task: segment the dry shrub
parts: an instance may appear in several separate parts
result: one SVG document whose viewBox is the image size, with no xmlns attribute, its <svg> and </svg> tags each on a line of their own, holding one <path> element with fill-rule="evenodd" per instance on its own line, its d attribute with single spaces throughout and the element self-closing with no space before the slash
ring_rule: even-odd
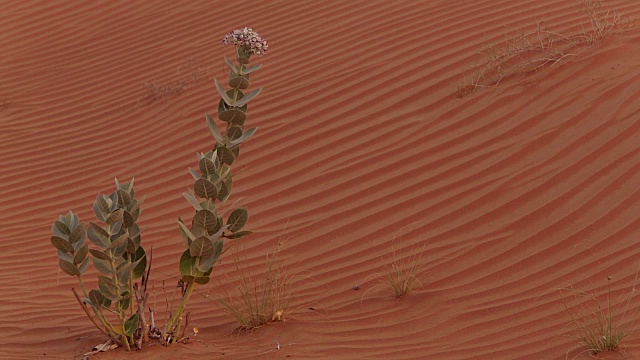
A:
<svg viewBox="0 0 640 360">
<path fill-rule="evenodd" d="M 610 34 L 617 33 L 627 30 L 633 25 L 630 18 L 619 11 L 614 2 L 611 3 L 600 0 L 578 0 L 580 7 L 580 11 L 588 16 L 592 30 L 588 31 L 583 28 L 582 34 L 587 42 L 591 44 L 601 40 Z"/>
<path fill-rule="evenodd" d="M 424 253 L 424 249 L 418 249 L 417 244 L 411 247 L 412 254 L 405 258 L 401 258 L 399 257 L 394 245 L 392 245 L 392 249 L 389 255 L 390 259 L 389 265 L 387 267 L 384 280 L 385 280 L 386 289 L 392 293 L 394 297 L 399 298 L 403 296 L 412 290 L 416 284 L 421 284 L 417 277 L 417 276 L 421 269 L 422 263 L 422 258 Z"/>
<path fill-rule="evenodd" d="M 574 327 L 579 345 L 569 350 L 567 354 L 577 347 L 584 347 L 593 356 L 606 351 L 624 351 L 621 342 L 638 331 L 638 308 L 634 303 L 638 273 L 637 271 L 631 291 L 617 302 L 611 299 L 611 277 L 608 277 L 608 290 L 604 304 L 594 294 L 590 294 L 572 287 L 560 289 L 563 308 L 570 318 L 570 322 Z M 575 302 L 575 306 L 569 307 L 567 297 L 561 292 L 568 292 L 570 301 Z"/>
<path fill-rule="evenodd" d="M 559 62 L 571 56 L 576 56 L 580 47 L 587 46 L 601 40 L 609 35 L 627 30 L 633 25 L 630 19 L 617 10 L 614 4 L 610 4 L 600 0 L 578 0 L 580 11 L 588 17 L 591 29 L 587 30 L 583 25 L 581 33 L 570 35 L 561 33 L 552 30 L 542 22 L 538 22 L 533 30 L 519 30 L 513 29 L 504 36 L 505 40 L 501 43 L 488 44 L 478 54 L 478 59 L 463 75 L 463 83 L 458 85 L 456 95 L 460 97 L 470 94 L 483 87 L 496 87 L 503 79 L 516 74 L 531 73 L 554 66 Z"/>
<path fill-rule="evenodd" d="M 419 273 L 422 272 L 424 263 L 423 258 L 425 251 L 426 243 L 416 242 L 404 248 L 399 247 L 399 242 L 403 239 L 397 235 L 405 228 L 401 228 L 395 235 L 386 247 L 379 247 L 385 250 L 384 254 L 380 256 L 380 261 L 385 264 L 383 272 L 378 272 L 370 275 L 363 281 L 366 282 L 368 278 L 373 277 L 378 279 L 378 284 L 370 288 L 362 295 L 363 299 L 370 290 L 379 289 L 383 289 L 389 293 L 395 298 L 400 298 L 413 290 L 417 284 L 422 285 L 418 277 Z"/>
<path fill-rule="evenodd" d="M 243 267 L 237 250 L 234 254 L 234 261 L 236 272 L 231 278 L 235 289 L 230 292 L 221 285 L 219 291 L 221 295 L 213 297 L 223 310 L 237 322 L 239 331 L 251 330 L 274 321 L 284 321 L 289 310 L 291 297 L 294 289 L 292 285 L 297 274 L 282 268 L 277 259 L 282 249 L 283 241 L 280 241 L 277 245 L 266 257 L 266 268 L 263 275 L 258 277 L 250 277 Z"/>
</svg>

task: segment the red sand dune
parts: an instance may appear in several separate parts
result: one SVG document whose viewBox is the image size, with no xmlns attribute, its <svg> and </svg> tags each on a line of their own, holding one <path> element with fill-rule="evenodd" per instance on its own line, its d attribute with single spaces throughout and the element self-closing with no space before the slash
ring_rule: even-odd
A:
<svg viewBox="0 0 640 360">
<path fill-rule="evenodd" d="M 600 296 L 606 294 L 609 274 L 614 299 L 630 291 L 640 259 L 640 33 L 637 27 L 581 49 L 580 53 L 542 72 L 506 79 L 499 86 L 459 98 L 455 94 L 463 72 L 486 43 L 502 41 L 506 28 L 531 28 L 540 19 L 560 32 L 575 33 L 589 22 L 572 0 L 358 1 L 42 2 L 5 1 L 0 16 L 0 165 L 2 172 L 0 187 L 0 357 L 7 359 L 75 359 L 103 340 L 72 297 L 75 279 L 59 273 L 55 253 L 49 242 L 51 222 L 71 209 L 90 222 L 95 194 L 112 192 L 114 176 L 125 182 L 135 176 L 138 194 L 147 197 L 140 223 L 147 228 L 142 241 L 154 249 L 153 286 L 174 282 L 183 245 L 175 222 L 178 216 L 190 218 L 192 209 L 180 194 L 193 184 L 186 168 L 195 166 L 196 152 L 207 150 L 213 142 L 205 127 L 205 112 L 215 113 L 218 98 L 211 79 L 226 77 L 223 55 L 232 55 L 232 48 L 221 45 L 222 36 L 236 27 L 251 26 L 271 43 L 251 84 L 265 91 L 251 103 L 248 122 L 260 130 L 243 147 L 233 198 L 243 197 L 252 214 L 248 226 L 257 233 L 241 241 L 248 271 L 259 275 L 265 256 L 283 234 L 288 238 L 282 258 L 292 271 L 302 273 L 288 321 L 270 324 L 248 334 L 232 334 L 235 325 L 213 302 L 196 295 L 189 304 L 200 333 L 192 343 L 171 348 L 154 347 L 128 356 L 120 349 L 93 357 L 97 359 L 181 359 L 197 357 L 236 359 L 539 359 L 590 358 L 576 346 L 557 289 L 571 285 Z M 416 243 L 425 248 L 421 285 L 405 297 L 394 301 L 379 286 L 375 274 L 384 271 L 385 250 L 395 235 L 400 256 L 409 257 Z M 146 95 L 145 82 L 182 86 L 181 91 L 156 101 Z M 620 0 L 617 8 L 636 20 L 640 19 L 640 1 Z M 228 259 L 213 270 L 224 284 L 234 268 Z M 627 353 L 640 358 L 636 335 L 629 338 Z M 213 285 L 199 288 L 203 294 L 217 291 Z"/>
</svg>

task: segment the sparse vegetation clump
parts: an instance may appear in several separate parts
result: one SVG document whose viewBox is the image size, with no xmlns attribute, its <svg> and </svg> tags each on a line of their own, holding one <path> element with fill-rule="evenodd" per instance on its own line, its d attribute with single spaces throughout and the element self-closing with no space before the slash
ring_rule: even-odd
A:
<svg viewBox="0 0 640 360">
<path fill-rule="evenodd" d="M 607 351 L 623 351 L 622 342 L 638 330 L 638 308 L 634 303 L 636 295 L 636 286 L 638 278 L 638 271 L 636 275 L 631 291 L 620 301 L 613 300 L 611 294 L 611 277 L 608 277 L 608 290 L 604 304 L 594 295 L 572 287 L 560 289 L 563 308 L 569 317 L 572 325 L 575 329 L 575 336 L 578 340 L 578 347 L 584 347 L 592 356 Z M 574 306 L 570 307 L 566 296 L 563 296 L 562 292 L 568 292 L 570 301 L 576 302 Z"/>
<path fill-rule="evenodd" d="M 532 30 L 525 30 L 511 29 L 510 33 L 505 34 L 505 40 L 501 43 L 487 44 L 478 54 L 478 59 L 468 70 L 464 72 L 462 84 L 458 85 L 456 93 L 459 98 L 472 93 L 480 88 L 494 87 L 500 84 L 502 80 L 512 75 L 526 73 L 533 73 L 551 67 L 572 56 L 577 56 L 581 46 L 594 44 L 609 35 L 626 30 L 632 25 L 630 19 L 622 14 L 613 4 L 600 0 L 578 0 L 579 11 L 586 15 L 590 23 L 588 27 L 582 26 L 581 32 L 577 34 L 566 34 L 552 30 L 542 22 L 537 22 Z"/>
<path fill-rule="evenodd" d="M 404 259 L 400 259 L 394 247 L 391 252 L 391 260 L 386 270 L 385 279 L 387 289 L 397 298 L 399 298 L 412 291 L 415 285 L 420 283 L 417 276 L 421 269 L 422 264 L 421 263 L 423 252 L 416 249 L 412 249 L 416 252 Z"/>
<path fill-rule="evenodd" d="M 242 262 L 237 252 L 234 255 L 235 274 L 232 278 L 233 291 L 221 290 L 220 295 L 214 296 L 215 300 L 226 313 L 237 322 L 239 331 L 254 329 L 268 323 L 276 321 L 284 321 L 290 307 L 290 303 L 293 287 L 294 274 L 282 268 L 277 259 L 282 249 L 283 243 L 282 240 L 266 257 L 266 269 L 263 275 L 252 277 L 243 269 Z"/>
<path fill-rule="evenodd" d="M 384 255 L 380 255 L 380 261 L 385 264 L 382 272 L 377 272 L 368 276 L 365 280 L 371 278 L 377 278 L 377 284 L 365 291 L 362 297 L 363 299 L 370 290 L 383 289 L 394 298 L 400 298 L 414 290 L 416 285 L 422 285 L 418 275 L 423 271 L 423 258 L 426 244 L 417 242 L 407 246 L 403 249 L 399 246 L 401 237 L 398 236 L 402 228 L 386 246 Z M 361 286 L 357 285 L 352 289 L 359 290 Z"/>
<path fill-rule="evenodd" d="M 222 44 L 232 44 L 235 49 L 235 63 L 225 56 L 224 61 L 230 69 L 227 91 L 221 82 L 215 79 L 215 86 L 221 97 L 217 107 L 219 120 L 227 125 L 223 134 L 213 117 L 206 113 L 206 124 L 216 142 L 210 151 L 198 154 L 198 168 L 189 170 L 194 179 L 194 188 L 183 195 L 196 211 L 190 222 L 178 218 L 178 227 L 186 248 L 179 258 L 179 286 L 182 290 L 182 298 L 176 309 L 172 309 L 163 330 L 156 327 L 153 312 L 147 305 L 149 276 L 151 269 L 151 258 L 141 244 L 142 229 L 137 224 L 142 202 L 136 199 L 133 180 L 122 185 L 116 180 L 116 190 L 109 195 L 97 195 L 93 208 L 98 222 L 83 223 L 77 215 L 70 211 L 53 223 L 51 243 L 57 250 L 60 268 L 69 275 L 77 277 L 83 296 L 72 290 L 85 313 L 98 329 L 111 340 L 106 345 L 122 346 L 128 351 L 134 347 L 138 349 L 151 338 L 160 339 L 165 346 L 184 340 L 184 332 L 180 329 L 188 319 L 185 310 L 196 285 L 208 284 L 214 266 L 225 251 L 225 241 L 239 239 L 252 232 L 244 229 L 249 217 L 248 208 L 225 204 L 232 191 L 231 165 L 238 159 L 241 145 L 255 133 L 256 128 L 245 129 L 247 104 L 260 93 L 261 89 L 243 92 L 250 84 L 250 77 L 261 65 L 248 66 L 251 56 L 265 54 L 268 48 L 267 42 L 251 29 L 246 28 L 228 33 Z M 96 289 L 88 290 L 83 277 L 91 261 L 99 273 Z M 84 242 L 88 236 L 93 248 Z"/>
</svg>

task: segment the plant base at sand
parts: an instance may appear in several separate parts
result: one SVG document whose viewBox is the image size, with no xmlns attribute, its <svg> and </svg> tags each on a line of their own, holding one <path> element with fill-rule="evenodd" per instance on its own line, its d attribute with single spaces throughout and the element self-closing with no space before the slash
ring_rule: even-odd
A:
<svg viewBox="0 0 640 360">
<path fill-rule="evenodd" d="M 607 351 L 622 351 L 621 343 L 632 334 L 638 331 L 638 308 L 631 302 L 634 300 L 638 275 L 637 271 L 632 290 L 620 301 L 613 301 L 611 297 L 611 277 L 608 277 L 608 289 L 604 303 L 594 295 L 571 287 L 560 290 L 564 310 L 568 315 L 573 326 L 579 343 L 578 347 L 584 347 L 592 356 Z M 575 306 L 569 307 L 567 297 L 562 292 L 569 293 L 568 299 L 575 302 Z"/>
<path fill-rule="evenodd" d="M 275 321 L 284 321 L 285 317 L 289 310 L 292 291 L 292 284 L 294 276 L 291 272 L 283 269 L 278 263 L 277 259 L 282 247 L 282 241 L 266 256 L 266 269 L 263 275 L 256 277 L 250 277 L 243 268 L 242 263 L 237 251 L 234 255 L 234 262 L 237 275 L 232 278 L 233 291 L 227 291 L 222 287 L 221 294 L 213 297 L 219 306 L 232 318 L 238 323 L 238 330 L 250 330 Z"/>
</svg>

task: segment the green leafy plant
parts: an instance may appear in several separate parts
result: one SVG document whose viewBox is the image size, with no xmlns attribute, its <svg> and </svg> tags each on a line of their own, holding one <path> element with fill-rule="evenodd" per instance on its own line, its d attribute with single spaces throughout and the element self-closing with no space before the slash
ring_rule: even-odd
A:
<svg viewBox="0 0 640 360">
<path fill-rule="evenodd" d="M 182 288 L 182 299 L 162 330 L 154 326 L 153 313 L 149 313 L 151 326 L 146 322 L 147 287 L 151 265 L 151 254 L 147 265 L 147 253 L 141 245 L 141 229 L 137 224 L 142 202 L 135 199 L 134 181 L 120 185 L 116 178 L 116 190 L 109 195 L 97 195 L 93 208 L 98 222 L 83 223 L 72 211 L 59 217 L 52 227 L 51 243 L 57 250 L 60 268 L 69 275 L 77 277 L 84 298 L 72 289 L 78 302 L 94 325 L 116 345 L 125 347 L 128 352 L 134 346 L 139 349 L 150 337 L 160 339 L 165 346 L 182 340 L 179 335 L 186 306 L 196 284 L 207 284 L 215 264 L 225 250 L 225 240 L 238 239 L 252 232 L 243 229 L 250 215 L 246 207 L 224 206 L 231 193 L 232 185 L 231 165 L 237 160 L 241 145 L 255 133 L 256 128 L 245 129 L 247 104 L 260 93 L 261 89 L 243 92 L 249 85 L 250 75 L 262 65 L 248 66 L 251 55 L 263 55 L 268 49 L 267 42 L 250 28 L 233 31 L 224 37 L 223 44 L 234 44 L 236 63 L 226 57 L 225 62 L 230 68 L 228 83 L 231 89 L 226 90 L 221 82 L 215 79 L 215 85 L 221 97 L 218 107 L 218 118 L 226 124 L 224 136 L 211 116 L 206 113 L 206 123 L 216 143 L 210 151 L 198 154 L 198 170 L 189 169 L 195 180 L 193 188 L 183 195 L 196 211 L 189 225 L 178 217 L 179 229 L 186 247 L 179 260 L 180 284 Z M 91 261 L 98 272 L 97 289 L 87 290 L 82 276 Z M 84 242 L 88 236 L 93 248 Z"/>
<path fill-rule="evenodd" d="M 606 302 L 604 306 L 595 295 L 571 287 L 560 289 L 563 308 L 575 329 L 579 347 L 585 347 L 592 356 L 606 351 L 621 350 L 621 343 L 630 335 L 638 331 L 637 315 L 638 308 L 631 305 L 635 295 L 638 273 L 636 272 L 634 283 L 631 290 L 626 298 L 619 302 L 612 301 L 611 294 L 611 277 L 608 277 L 608 290 L 606 296 Z M 577 304 L 571 308 L 562 292 L 564 291 L 570 293 L 569 297 Z"/>
<path fill-rule="evenodd" d="M 256 33 L 248 28 L 231 32 L 225 38 L 222 43 L 235 45 L 235 55 L 237 64 L 225 56 L 225 62 L 230 69 L 228 81 L 230 89 L 226 90 L 221 82 L 216 79 L 214 81 L 221 98 L 218 105 L 218 119 L 227 124 L 224 136 L 210 114 L 206 114 L 207 125 L 215 141 L 215 146 L 209 152 L 198 154 L 198 169 L 189 169 L 195 181 L 193 189 L 183 195 L 196 211 L 189 227 L 180 217 L 178 221 L 179 229 L 187 249 L 181 255 L 179 267 L 181 278 L 181 285 L 184 289 L 182 300 L 165 326 L 164 335 L 165 343 L 175 342 L 179 333 L 184 311 L 196 284 L 208 284 L 214 266 L 224 251 L 225 240 L 238 239 L 252 232 L 243 229 L 249 217 L 249 213 L 246 207 L 237 207 L 230 212 L 225 221 L 225 213 L 220 210 L 231 194 L 233 181 L 231 166 L 238 158 L 241 144 L 255 134 L 256 128 L 245 129 L 247 104 L 260 93 L 261 87 L 246 93 L 241 91 L 249 87 L 251 74 L 260 68 L 260 64 L 248 67 L 252 54 L 262 55 L 267 49 L 267 43 Z"/>
<path fill-rule="evenodd" d="M 116 191 L 108 195 L 97 195 L 93 208 L 96 217 L 102 225 L 91 221 L 86 228 L 77 215 L 70 211 L 53 223 L 51 243 L 57 250 L 60 268 L 69 275 L 77 277 L 84 297 L 82 300 L 73 289 L 79 303 L 97 328 L 110 338 L 113 342 L 130 350 L 133 344 L 141 348 L 145 328 L 144 313 L 146 300 L 147 268 L 147 259 L 145 250 L 141 245 L 141 230 L 137 224 L 141 209 L 141 201 L 135 200 L 134 181 L 120 185 L 116 178 Z M 98 289 L 87 290 L 82 276 L 86 271 L 91 259 L 98 272 Z M 95 247 L 90 249 L 85 242 L 87 237 Z M 136 282 L 141 279 L 140 285 Z"/>
</svg>

